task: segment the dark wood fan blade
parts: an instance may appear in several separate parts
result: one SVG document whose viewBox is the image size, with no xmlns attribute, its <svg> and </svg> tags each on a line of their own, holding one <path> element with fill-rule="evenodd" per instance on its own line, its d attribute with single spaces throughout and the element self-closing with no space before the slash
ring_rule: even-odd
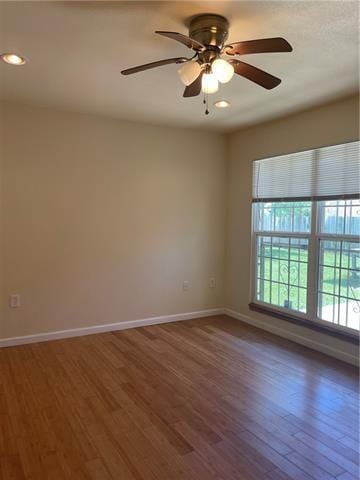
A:
<svg viewBox="0 0 360 480">
<path fill-rule="evenodd" d="M 193 82 L 185 88 L 183 95 L 183 97 L 192 97 L 197 96 L 199 95 L 201 91 L 202 79 L 203 72 L 201 72 L 194 82 Z"/>
<path fill-rule="evenodd" d="M 135 73 L 154 68 L 165 65 L 172 64 L 177 64 L 186 62 L 188 59 L 184 57 L 174 57 L 176 58 L 171 58 L 158 61 L 149 63 L 124 70 L 123 69 L 120 74 L 127 75 Z"/>
<path fill-rule="evenodd" d="M 267 89 L 273 89 L 281 83 L 280 79 L 256 67 L 240 61 L 234 59 L 229 61 L 233 66 L 236 74 L 246 78 Z"/>
<path fill-rule="evenodd" d="M 276 38 L 272 38 L 260 39 L 248 41 L 238 42 L 226 45 L 224 50 L 226 54 L 231 55 L 240 55 L 261 53 L 282 52 L 291 52 L 292 48 L 290 44 L 283 38 L 278 37 Z"/>
<path fill-rule="evenodd" d="M 155 33 L 169 38 L 179 42 L 191 49 L 198 52 L 205 50 L 205 46 L 199 42 L 187 36 L 180 33 L 175 32 L 159 31 L 155 31 Z"/>
</svg>

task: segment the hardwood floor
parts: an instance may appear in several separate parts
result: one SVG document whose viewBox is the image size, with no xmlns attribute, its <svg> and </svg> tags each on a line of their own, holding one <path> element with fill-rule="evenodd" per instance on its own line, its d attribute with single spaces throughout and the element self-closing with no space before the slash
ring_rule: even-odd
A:
<svg viewBox="0 0 360 480">
<path fill-rule="evenodd" d="M 353 480 L 358 479 L 358 421 L 357 370 L 350 366 L 224 316 L 208 318 L 4 349 L 0 349 L 0 479 L 140 480 Z"/>
</svg>

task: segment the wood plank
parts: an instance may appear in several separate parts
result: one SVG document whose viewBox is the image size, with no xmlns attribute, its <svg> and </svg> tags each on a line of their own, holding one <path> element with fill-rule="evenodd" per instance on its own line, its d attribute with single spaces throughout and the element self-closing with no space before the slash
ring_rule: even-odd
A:
<svg viewBox="0 0 360 480">
<path fill-rule="evenodd" d="M 0 480 L 70 480 L 214 480 L 353 480 L 358 477 L 358 377 L 353 367 L 227 317 L 219 316 L 116 332 L 0 349 Z"/>
<path fill-rule="evenodd" d="M 358 465 L 344 457 L 344 456 L 332 449 L 327 446 L 318 440 L 311 437 L 304 432 L 300 432 L 294 435 L 297 438 L 315 451 L 329 459 L 338 465 L 342 468 L 355 476 L 359 473 L 359 469 Z"/>
</svg>

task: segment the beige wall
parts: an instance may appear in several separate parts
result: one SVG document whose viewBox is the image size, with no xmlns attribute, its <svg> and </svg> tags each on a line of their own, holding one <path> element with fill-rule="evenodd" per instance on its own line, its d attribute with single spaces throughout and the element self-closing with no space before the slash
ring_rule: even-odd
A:
<svg viewBox="0 0 360 480">
<path fill-rule="evenodd" d="M 343 100 L 316 108 L 281 119 L 245 129 L 231 135 L 229 139 L 229 168 L 227 250 L 226 289 L 226 306 L 237 312 L 255 319 L 266 327 L 274 327 L 319 343 L 350 354 L 357 355 L 355 346 L 320 333 L 314 332 L 303 327 L 250 311 L 248 307 L 250 296 L 250 270 L 251 238 L 250 234 L 251 224 L 251 205 L 252 161 L 256 159 L 354 140 L 358 138 L 359 131 L 358 108 L 358 97 L 350 97 Z"/>
<path fill-rule="evenodd" d="M 249 311 L 250 280 L 251 163 L 253 159 L 353 140 L 358 136 L 358 98 L 352 97 L 337 102 L 243 130 L 228 136 L 189 130 L 141 125 L 93 116 L 7 104 L 1 107 L 0 235 L 0 287 L 1 297 L 0 338 L 4 338 L 125 321 L 154 316 L 196 311 L 224 306 L 249 318 L 259 325 L 310 340 L 353 356 L 357 353 L 353 345 L 293 324 Z M 21 309 L 8 308 L 8 295 L 19 292 L 22 297 Z M 211 275 L 216 275 L 216 289 L 210 289 L 208 282 Z M 184 279 L 190 282 L 189 292 L 181 290 Z"/>
<path fill-rule="evenodd" d="M 2 273 L 5 280 L 2 290 L 0 338 L 17 336 L 117 322 L 155 316 L 222 307 L 224 302 L 224 272 L 226 176 L 225 138 L 220 135 L 182 129 L 154 127 L 79 114 L 4 104 L 1 109 L 3 123 L 1 152 L 2 158 Z M 22 300 L 22 308 L 8 309 L 8 295 L 20 292 Z M 210 275 L 216 275 L 216 288 L 210 289 L 208 283 Z M 182 289 L 183 279 L 191 283 L 186 293 Z"/>
</svg>

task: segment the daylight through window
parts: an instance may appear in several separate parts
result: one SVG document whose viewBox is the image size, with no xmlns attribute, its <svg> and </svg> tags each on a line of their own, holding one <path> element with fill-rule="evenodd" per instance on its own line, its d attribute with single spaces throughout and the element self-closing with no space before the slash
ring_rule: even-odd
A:
<svg viewBox="0 0 360 480">
<path fill-rule="evenodd" d="M 253 190 L 253 302 L 295 315 L 310 320 L 350 331 L 359 330 L 360 316 L 360 242 L 359 159 L 359 142 L 262 160 L 254 161 Z M 330 169 L 332 163 L 336 164 L 337 184 L 333 178 L 327 186 L 328 172 L 324 174 L 326 164 Z M 287 183 L 285 175 L 292 175 Z M 304 185 L 304 178 L 310 184 Z"/>
</svg>

